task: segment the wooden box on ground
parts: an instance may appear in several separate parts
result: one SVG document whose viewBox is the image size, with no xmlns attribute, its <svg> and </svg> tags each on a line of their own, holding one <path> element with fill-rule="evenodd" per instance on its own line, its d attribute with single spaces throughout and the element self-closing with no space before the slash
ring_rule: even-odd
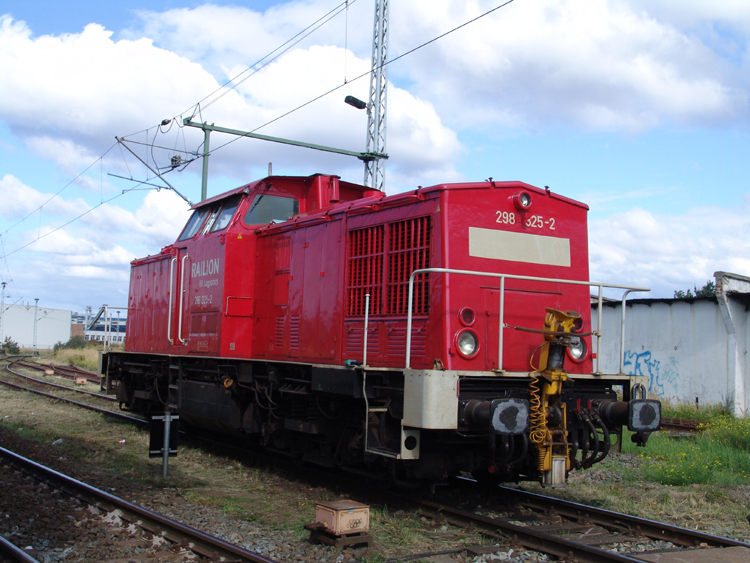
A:
<svg viewBox="0 0 750 563">
<path fill-rule="evenodd" d="M 359 533 L 367 533 L 369 530 L 369 506 L 353 501 L 347 500 L 316 503 L 316 522 L 324 525 L 327 532 L 337 536 Z"/>
</svg>

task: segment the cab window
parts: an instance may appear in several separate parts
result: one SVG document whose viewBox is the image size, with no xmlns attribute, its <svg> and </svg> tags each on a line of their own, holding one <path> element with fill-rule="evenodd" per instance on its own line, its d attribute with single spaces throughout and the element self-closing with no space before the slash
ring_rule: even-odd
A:
<svg viewBox="0 0 750 563">
<path fill-rule="evenodd" d="M 196 235 L 199 231 L 209 210 L 207 207 L 203 207 L 194 211 L 178 240 L 181 241 L 186 240 Z"/>
<path fill-rule="evenodd" d="M 229 224 L 235 212 L 240 201 L 240 196 L 235 196 L 224 201 L 221 208 L 217 214 L 213 224 L 211 227 L 210 232 L 214 232 L 225 229 Z"/>
<path fill-rule="evenodd" d="M 291 217 L 299 213 L 299 203 L 297 199 L 272 195 L 258 194 L 253 201 L 244 217 L 243 221 L 247 225 L 262 225 L 272 223 L 278 223 L 286 221 Z"/>
</svg>

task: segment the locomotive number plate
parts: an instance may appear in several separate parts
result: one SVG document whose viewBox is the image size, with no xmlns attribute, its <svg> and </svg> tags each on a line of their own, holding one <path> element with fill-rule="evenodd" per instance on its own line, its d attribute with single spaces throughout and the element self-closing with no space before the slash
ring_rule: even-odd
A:
<svg viewBox="0 0 750 563">
<path fill-rule="evenodd" d="M 555 230 L 555 218 L 546 218 L 541 215 L 533 215 L 526 217 L 524 223 L 526 227 L 537 228 L 542 229 L 546 227 L 550 230 Z M 499 211 L 496 212 L 496 223 L 514 225 L 522 222 L 522 219 L 518 217 L 516 213 L 512 211 Z"/>
<path fill-rule="evenodd" d="M 194 298 L 194 304 L 197 306 L 202 306 L 211 305 L 213 300 L 211 295 L 196 295 Z"/>
</svg>

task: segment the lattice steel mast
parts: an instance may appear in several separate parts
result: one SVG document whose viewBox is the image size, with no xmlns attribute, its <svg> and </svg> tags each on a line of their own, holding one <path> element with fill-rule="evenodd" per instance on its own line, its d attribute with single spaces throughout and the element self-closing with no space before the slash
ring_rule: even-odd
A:
<svg viewBox="0 0 750 563">
<path fill-rule="evenodd" d="M 366 146 L 366 152 L 385 154 L 386 140 L 387 59 L 388 43 L 388 20 L 387 16 L 389 0 L 375 0 L 375 8 L 374 23 L 369 102 L 367 106 L 368 112 L 368 126 Z M 364 184 L 384 191 L 385 159 L 378 158 L 365 162 Z"/>
</svg>

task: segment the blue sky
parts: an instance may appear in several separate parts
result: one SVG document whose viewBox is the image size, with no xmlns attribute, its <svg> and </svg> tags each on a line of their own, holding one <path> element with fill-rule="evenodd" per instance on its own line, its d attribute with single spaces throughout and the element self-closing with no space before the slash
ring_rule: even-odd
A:
<svg viewBox="0 0 750 563">
<path fill-rule="evenodd" d="M 653 287 L 652 296 L 671 296 L 674 290 L 703 285 L 719 269 L 750 276 L 750 190 L 748 186 L 750 2 L 736 0 L 587 0 L 515 0 L 512 4 L 389 66 L 387 192 L 437 183 L 492 178 L 525 181 L 590 204 L 590 263 L 592 280 Z M 314 33 L 230 91 L 218 88 L 336 6 L 337 0 L 237 2 L 22 2 L 5 0 L 0 7 L 0 92 L 0 281 L 8 282 L 6 303 L 39 300 L 42 306 L 82 310 L 87 305 L 123 305 L 127 297 L 130 261 L 171 243 L 187 217 L 186 204 L 171 191 L 145 189 L 117 175 L 154 182 L 153 176 L 114 141 L 117 135 L 151 165 L 165 166 L 173 155 L 199 150 L 201 137 L 195 130 L 157 126 L 163 119 L 189 117 L 201 99 L 202 119 L 237 129 L 254 129 L 319 94 L 347 82 L 338 92 L 263 129 L 263 133 L 363 151 L 367 116 L 341 103 L 345 94 L 367 99 L 367 79 L 352 81 L 369 68 L 373 0 L 357 0 Z M 363 169 L 355 159 L 242 140 L 215 151 L 210 160 L 209 196 L 265 175 L 269 161 L 279 174 L 335 173 L 360 183 Z M 493 0 L 415 0 L 391 3 L 391 59 L 501 3 Z M 199 199 L 201 162 L 166 177 L 193 202 Z M 230 139 L 214 135 L 212 149 Z M 151 141 L 165 149 L 146 150 Z"/>
</svg>

